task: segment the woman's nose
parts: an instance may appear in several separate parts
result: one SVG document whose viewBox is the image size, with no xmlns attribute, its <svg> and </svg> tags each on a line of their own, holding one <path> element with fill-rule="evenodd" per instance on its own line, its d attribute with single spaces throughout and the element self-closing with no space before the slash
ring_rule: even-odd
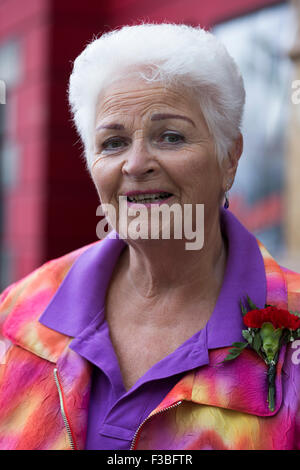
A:
<svg viewBox="0 0 300 470">
<path fill-rule="evenodd" d="M 152 152 L 148 149 L 146 144 L 140 140 L 139 142 L 135 142 L 127 152 L 122 168 L 123 174 L 131 177 L 140 178 L 151 173 L 155 172 L 158 167 L 158 164 Z"/>
</svg>

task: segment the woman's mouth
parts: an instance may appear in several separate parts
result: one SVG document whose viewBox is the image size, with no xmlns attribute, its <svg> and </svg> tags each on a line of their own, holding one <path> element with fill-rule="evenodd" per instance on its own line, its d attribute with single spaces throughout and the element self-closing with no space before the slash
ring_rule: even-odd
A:
<svg viewBox="0 0 300 470">
<path fill-rule="evenodd" d="M 138 192 L 140 193 L 132 194 L 127 194 L 127 201 L 128 205 L 137 204 L 149 205 L 156 204 L 161 204 L 169 200 L 173 195 L 173 194 L 166 192 L 160 192 L 142 193 Z"/>
</svg>

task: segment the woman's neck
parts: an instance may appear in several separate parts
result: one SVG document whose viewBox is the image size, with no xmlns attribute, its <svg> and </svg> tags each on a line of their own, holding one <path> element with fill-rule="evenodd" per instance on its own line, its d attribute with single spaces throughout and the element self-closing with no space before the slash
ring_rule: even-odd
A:
<svg viewBox="0 0 300 470">
<path fill-rule="evenodd" d="M 223 281 L 226 263 L 226 247 L 221 233 L 219 219 L 217 216 L 214 221 L 205 231 L 204 247 L 200 250 L 185 250 L 185 240 L 144 240 L 137 242 L 129 242 L 129 249 L 125 251 L 122 262 L 124 274 L 128 288 L 134 290 L 136 296 L 146 299 L 158 299 L 170 294 L 178 298 L 178 302 L 188 302 L 189 299 L 210 298 L 218 293 Z"/>
</svg>

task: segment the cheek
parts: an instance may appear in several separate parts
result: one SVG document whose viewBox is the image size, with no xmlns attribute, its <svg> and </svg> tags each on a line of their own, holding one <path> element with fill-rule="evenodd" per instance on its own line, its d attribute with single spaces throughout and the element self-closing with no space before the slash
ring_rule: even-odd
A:
<svg viewBox="0 0 300 470">
<path fill-rule="evenodd" d="M 174 165 L 174 169 L 178 177 L 188 183 L 187 190 L 195 193 L 199 193 L 203 194 L 218 191 L 218 188 L 221 184 L 221 172 L 217 161 L 213 154 L 211 154 L 203 151 L 188 152 Z"/>
<path fill-rule="evenodd" d="M 108 202 L 111 200 L 115 185 L 114 180 L 114 173 L 109 169 L 107 165 L 102 163 L 98 162 L 92 170 L 91 175 L 99 196 L 102 202 Z"/>
</svg>

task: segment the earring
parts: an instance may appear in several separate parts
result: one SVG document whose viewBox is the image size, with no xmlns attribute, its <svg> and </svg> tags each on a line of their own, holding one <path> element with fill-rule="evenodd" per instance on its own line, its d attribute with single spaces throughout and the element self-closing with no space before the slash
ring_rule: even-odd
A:
<svg viewBox="0 0 300 470">
<path fill-rule="evenodd" d="M 226 190 L 225 195 L 225 197 L 224 208 L 227 209 L 229 208 L 229 202 L 228 193 Z"/>
<path fill-rule="evenodd" d="M 224 198 L 225 196 L 224 208 L 227 209 L 229 208 L 229 197 L 228 193 L 229 193 L 230 184 L 231 183 L 227 184 L 225 193 Z"/>
</svg>

